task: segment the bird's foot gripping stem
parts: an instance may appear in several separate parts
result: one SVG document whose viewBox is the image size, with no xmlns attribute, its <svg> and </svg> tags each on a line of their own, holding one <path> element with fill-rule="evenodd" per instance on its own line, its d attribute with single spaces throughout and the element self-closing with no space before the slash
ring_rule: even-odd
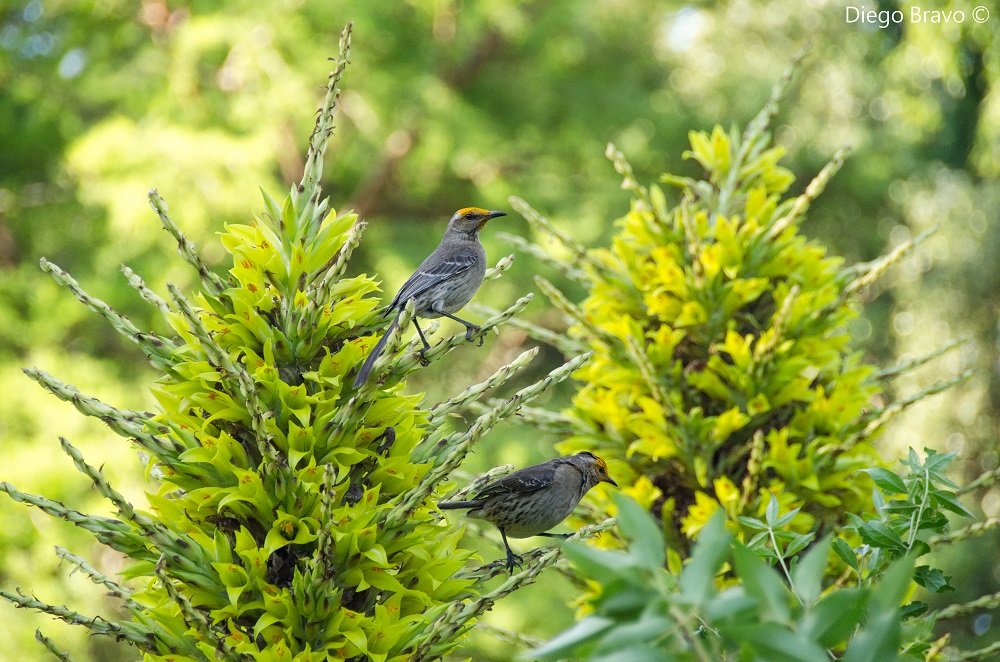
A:
<svg viewBox="0 0 1000 662">
<path fill-rule="evenodd" d="M 435 308 L 435 312 L 443 316 L 463 324 L 466 328 L 465 340 L 470 343 L 472 339 L 472 334 L 480 331 L 482 327 L 471 323 L 456 316 L 440 310 L 439 308 Z M 480 336 L 478 346 L 482 346 L 484 342 L 484 337 Z"/>
<path fill-rule="evenodd" d="M 466 329 L 465 337 L 467 342 L 472 342 L 472 334 L 480 331 L 480 327 L 475 325 L 469 325 Z M 484 342 L 484 336 L 480 336 L 479 341 L 477 346 L 481 347 Z"/>
<path fill-rule="evenodd" d="M 506 553 L 506 567 L 510 575 L 513 575 L 515 567 L 519 569 L 521 568 L 524 562 L 523 557 L 512 552 L 508 546 Z"/>
<path fill-rule="evenodd" d="M 505 548 L 506 554 L 506 567 L 512 577 L 515 566 L 519 568 L 523 565 L 523 558 L 519 555 L 514 554 L 510 547 L 506 537 L 506 533 L 502 527 L 500 531 Z"/>
</svg>

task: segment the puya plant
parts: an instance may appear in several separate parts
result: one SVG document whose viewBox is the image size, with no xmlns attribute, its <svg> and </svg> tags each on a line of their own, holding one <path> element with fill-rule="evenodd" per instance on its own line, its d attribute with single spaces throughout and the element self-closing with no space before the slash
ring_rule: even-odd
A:
<svg viewBox="0 0 1000 662">
<path fill-rule="evenodd" d="M 903 409 L 968 377 L 968 373 L 934 384 L 911 397 L 877 405 L 890 379 L 939 355 L 957 343 L 906 364 L 881 371 L 862 362 L 861 353 L 850 346 L 850 324 L 858 315 L 860 293 L 923 239 L 908 241 L 871 263 L 850 266 L 798 232 L 803 216 L 846 157 L 841 151 L 797 197 L 783 197 L 794 178 L 779 162 L 784 150 L 771 144 L 769 129 L 794 67 L 777 84 L 768 102 L 745 131 L 691 132 L 689 157 L 706 171 L 702 179 L 663 174 L 662 183 L 678 188 L 678 202 L 671 206 L 659 185 L 640 185 L 624 155 L 609 144 L 608 155 L 634 198 L 608 248 L 589 249 L 567 235 L 522 200 L 511 201 L 540 236 L 556 246 L 547 251 L 513 240 L 585 287 L 587 297 L 575 304 L 550 282 L 538 276 L 538 285 L 571 324 L 565 335 L 518 322 L 570 355 L 590 350 L 595 356 L 574 377 L 578 386 L 571 405 L 559 414 L 530 409 L 521 415 L 563 437 L 561 452 L 591 450 L 605 458 L 629 493 L 659 519 L 674 553 L 687 558 L 694 538 L 717 510 L 725 510 L 730 525 L 744 541 L 757 532 L 740 524 L 739 516 L 761 517 L 774 494 L 784 512 L 796 511 L 789 528 L 802 534 L 850 523 L 847 514 L 871 511 L 871 482 L 859 470 L 883 466 L 871 443 Z M 604 501 L 603 510 L 614 513 L 614 504 Z"/>
<path fill-rule="evenodd" d="M 782 199 L 793 178 L 778 162 L 783 150 L 770 144 L 768 129 L 790 77 L 791 68 L 746 131 L 692 132 L 690 157 L 706 170 L 703 180 L 664 174 L 662 182 L 680 188 L 679 202 L 671 207 L 658 185 L 641 186 L 623 155 L 609 145 L 608 154 L 634 199 L 608 249 L 587 249 L 519 199 L 511 202 L 555 249 L 546 251 L 513 237 L 511 241 L 583 285 L 588 296 L 577 305 L 542 277 L 538 285 L 571 324 L 566 334 L 515 322 L 569 355 L 592 350 L 594 358 L 574 375 L 578 388 L 571 406 L 559 414 L 528 408 L 521 416 L 563 437 L 561 451 L 591 450 L 605 457 L 631 497 L 654 517 L 658 527 L 622 523 L 620 531 L 630 538 L 628 557 L 570 547 L 587 619 L 534 653 L 546 659 L 571 656 L 589 659 L 795 659 L 937 659 L 947 640 L 934 638 L 934 624 L 998 603 L 995 595 L 933 611 L 910 594 L 914 581 L 931 594 L 951 588 L 941 570 L 915 563 L 933 548 L 995 528 L 996 522 L 977 523 L 950 533 L 946 512 L 969 516 L 943 472 L 951 455 L 910 453 L 907 475 L 898 477 L 876 454 L 871 443 L 897 414 L 918 402 L 969 377 L 969 371 L 933 384 L 909 397 L 890 399 L 890 380 L 925 364 L 966 341 L 960 338 L 928 354 L 882 370 L 864 364 L 849 343 L 849 323 L 858 315 L 860 293 L 924 238 L 909 241 L 871 263 L 848 267 L 799 233 L 797 224 L 842 163 L 842 152 L 797 197 Z M 605 501 L 599 507 L 624 519 L 623 504 Z M 956 659 L 985 659 L 996 649 L 986 648 Z M 600 540 L 605 548 L 625 545 L 613 534 Z M 636 645 L 634 656 L 621 652 L 628 641 Z M 710 522 L 709 540 L 694 546 Z"/>
<path fill-rule="evenodd" d="M 135 272 L 122 268 L 139 295 L 162 312 L 176 336 L 142 330 L 82 289 L 67 273 L 43 259 L 42 268 L 141 350 L 161 376 L 152 386 L 156 412 L 123 410 L 99 401 L 37 368 L 24 371 L 34 381 L 135 444 L 144 459 L 151 485 L 147 509 L 128 501 L 64 438 L 61 447 L 114 508 L 115 517 L 93 516 L 4 482 L 0 487 L 11 498 L 78 525 L 127 560 L 121 579 L 108 576 L 78 555 L 63 555 L 122 603 L 124 618 L 109 620 L 48 603 L 24 591 L 0 590 L 0 595 L 15 606 L 37 610 L 138 648 L 149 661 L 266 660 L 427 660 L 445 654 L 496 600 L 528 583 L 559 557 L 556 546 L 539 551 L 526 568 L 490 590 L 485 582 L 504 573 L 502 563 L 465 567 L 473 552 L 461 547 L 462 530 L 447 526 L 429 502 L 448 486 L 449 476 L 484 433 L 581 366 L 587 357 L 579 356 L 460 428 L 448 414 L 508 379 L 533 358 L 531 350 L 448 401 L 426 408 L 419 397 L 402 393 L 406 375 L 465 342 L 464 334 L 444 339 L 421 356 L 415 341 L 398 351 L 413 308 L 406 309 L 368 383 L 355 390 L 351 378 L 387 321 L 378 314 L 377 282 L 365 275 L 346 277 L 347 264 L 365 226 L 353 213 L 336 213 L 322 197 L 318 183 L 352 37 L 346 27 L 309 145 L 303 178 L 282 203 L 264 193 L 264 213 L 245 225 L 227 225 L 221 239 L 233 262 L 225 277 L 212 272 L 170 217 L 165 203 L 154 190 L 149 199 L 161 222 L 178 242 L 180 255 L 198 272 L 201 290 L 190 296 L 171 284 L 168 299 L 152 291 Z M 528 305 L 530 294 L 480 325 L 481 338 Z M 39 631 L 38 641 L 62 659 L 70 657 Z M 513 261 L 509 256 L 486 275 L 497 278 Z"/>
</svg>

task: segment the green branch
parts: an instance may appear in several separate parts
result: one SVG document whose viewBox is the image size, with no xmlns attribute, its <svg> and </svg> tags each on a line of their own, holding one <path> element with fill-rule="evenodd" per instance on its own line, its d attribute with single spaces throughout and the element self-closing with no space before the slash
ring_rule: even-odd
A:
<svg viewBox="0 0 1000 662">
<path fill-rule="evenodd" d="M 122 264 L 120 268 L 130 286 L 137 290 L 141 298 L 158 308 L 165 317 L 172 312 L 166 300 L 161 297 L 148 287 L 142 278 L 126 265 Z"/>
<path fill-rule="evenodd" d="M 210 618 L 195 607 L 188 598 L 176 589 L 166 571 L 166 557 L 161 557 L 154 568 L 154 574 L 172 601 L 179 607 L 181 615 L 186 623 L 214 647 L 216 655 L 229 662 L 239 662 L 244 657 L 234 651 L 225 641 L 225 633 L 216 631 Z M 198 656 L 208 661 L 202 653 Z M 189 634 L 186 638 L 190 638 Z"/>
<path fill-rule="evenodd" d="M 440 419 L 464 407 L 469 403 L 478 400 L 483 393 L 504 383 L 514 374 L 522 369 L 534 359 L 538 352 L 537 348 L 532 348 L 522 353 L 509 363 L 503 366 L 485 380 L 479 383 L 468 387 L 460 393 L 446 401 L 440 402 L 432 407 L 429 412 L 427 421 L 429 426 L 435 426 L 440 423 Z"/>
<path fill-rule="evenodd" d="M 0 589 L 0 597 L 6 600 L 18 608 L 25 608 L 48 614 L 66 623 L 84 627 L 94 634 L 105 636 L 119 640 L 125 640 L 136 645 L 144 645 L 148 643 L 148 637 L 140 631 L 139 627 L 134 624 L 120 624 L 109 621 L 100 616 L 86 616 L 72 610 L 65 606 L 48 604 L 39 600 L 33 596 L 22 594 L 19 590 L 15 593 Z"/>
<path fill-rule="evenodd" d="M 875 378 L 883 380 L 891 379 L 912 371 L 952 350 L 957 347 L 971 343 L 974 340 L 972 334 L 962 334 L 962 335 L 949 341 L 943 345 L 922 356 L 902 362 L 890 367 L 879 371 L 875 374 Z"/>
<path fill-rule="evenodd" d="M 297 230 L 290 233 L 294 241 L 303 236 L 310 237 L 314 236 L 318 228 L 324 208 L 319 199 L 321 194 L 320 183 L 322 176 L 325 151 L 334 130 L 333 118 L 339 101 L 339 84 L 349 63 L 353 23 L 348 23 L 341 32 L 338 57 L 332 59 L 334 63 L 334 70 L 329 74 L 324 97 L 319 109 L 315 126 L 309 140 L 309 145 L 301 181 L 297 186 L 293 186 L 290 194 L 293 205 L 299 216 L 295 221 Z"/>
<path fill-rule="evenodd" d="M 178 462 L 178 455 L 186 449 L 180 446 L 168 437 L 155 435 L 149 432 L 148 428 L 167 430 L 152 423 L 148 414 L 112 407 L 91 396 L 84 395 L 74 386 L 67 384 L 36 368 L 27 368 L 22 371 L 30 378 L 61 400 L 72 403 L 80 413 L 100 420 L 121 436 L 135 440 L 138 445 L 161 461 L 168 464 Z"/>
<path fill-rule="evenodd" d="M 524 331 L 527 335 L 535 340 L 553 347 L 566 357 L 574 356 L 587 351 L 586 345 L 568 336 L 564 333 L 558 333 L 550 330 L 518 317 L 512 317 L 506 323 L 510 327 Z M 469 306 L 472 310 L 488 315 L 496 315 L 500 312 L 491 307 L 479 303 Z"/>
<path fill-rule="evenodd" d="M 506 323 L 513 317 L 523 311 L 532 300 L 534 295 L 529 293 L 520 298 L 504 311 L 484 321 L 480 326 L 479 330 L 471 332 L 471 340 L 475 341 L 484 337 L 495 328 Z M 456 347 L 467 344 L 465 333 L 463 332 L 445 339 L 433 346 L 423 354 L 423 359 L 427 361 L 433 361 L 449 352 Z M 421 363 L 421 357 L 417 352 L 402 355 L 390 368 L 390 374 L 401 378 L 416 369 Z"/>
<path fill-rule="evenodd" d="M 170 339 L 151 332 L 142 331 L 126 317 L 115 311 L 104 302 L 90 295 L 82 289 L 77 281 L 56 265 L 43 258 L 39 262 L 41 270 L 50 275 L 59 285 L 66 288 L 85 306 L 105 319 L 117 332 L 137 345 L 154 367 L 163 370 L 170 369 L 174 365 L 173 353 L 176 347 Z"/>
<path fill-rule="evenodd" d="M 133 612 L 141 611 L 144 607 L 131 599 L 132 591 L 111 579 L 90 565 L 85 560 L 62 547 L 56 546 L 55 551 L 57 557 L 76 566 L 70 574 L 78 570 L 84 573 L 94 583 L 107 589 L 109 595 L 123 601 L 125 607 Z"/>
<path fill-rule="evenodd" d="M 199 275 L 202 285 L 209 294 L 217 296 L 223 292 L 227 287 L 220 277 L 210 270 L 197 253 L 194 245 L 186 237 L 169 217 L 165 201 L 161 198 L 156 189 L 151 189 L 148 193 L 148 198 L 151 206 L 158 216 L 162 225 L 173 237 L 178 245 L 178 252 L 184 260 L 196 270 Z"/>
<path fill-rule="evenodd" d="M 67 652 L 60 649 L 56 643 L 44 635 L 39 628 L 35 630 L 35 640 L 42 645 L 57 658 L 63 662 L 74 662 L 74 658 Z"/>
</svg>

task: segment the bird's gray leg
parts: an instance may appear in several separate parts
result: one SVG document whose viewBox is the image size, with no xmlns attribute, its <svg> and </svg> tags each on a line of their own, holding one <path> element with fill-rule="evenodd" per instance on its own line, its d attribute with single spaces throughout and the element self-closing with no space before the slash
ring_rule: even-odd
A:
<svg viewBox="0 0 1000 662">
<path fill-rule="evenodd" d="M 466 341 L 472 341 L 472 333 L 480 330 L 479 326 L 466 321 L 446 312 L 439 310 L 436 304 L 433 307 L 434 312 L 441 315 L 463 324 L 466 328 Z M 484 341 L 484 337 L 480 337 L 478 346 L 482 346 Z"/>
<path fill-rule="evenodd" d="M 514 554 L 509 546 L 504 529 L 499 528 L 506 551 L 506 564 L 510 574 L 513 575 L 514 568 L 515 566 L 520 567 L 523 562 L 523 558 L 521 556 Z"/>
<path fill-rule="evenodd" d="M 420 350 L 421 364 L 425 367 L 429 365 L 429 361 L 425 358 L 425 352 L 431 348 L 425 337 L 417 321 L 416 317 L 413 317 L 412 322 L 415 327 L 424 347 Z"/>
</svg>

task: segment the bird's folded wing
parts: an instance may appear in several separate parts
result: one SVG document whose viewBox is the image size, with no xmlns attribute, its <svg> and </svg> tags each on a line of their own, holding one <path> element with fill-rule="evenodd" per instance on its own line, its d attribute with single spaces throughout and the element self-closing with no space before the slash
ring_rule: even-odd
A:
<svg viewBox="0 0 1000 662">
<path fill-rule="evenodd" d="M 457 253 L 432 261 L 429 257 L 403 285 L 390 305 L 390 309 L 403 305 L 410 299 L 418 296 L 430 288 L 469 269 L 476 263 L 477 255 L 470 253 Z"/>
<path fill-rule="evenodd" d="M 551 485 L 555 478 L 556 466 L 547 466 L 543 464 L 513 473 L 498 480 L 487 486 L 476 495 L 476 499 L 482 499 L 505 493 L 528 493 L 536 491 Z"/>
</svg>

